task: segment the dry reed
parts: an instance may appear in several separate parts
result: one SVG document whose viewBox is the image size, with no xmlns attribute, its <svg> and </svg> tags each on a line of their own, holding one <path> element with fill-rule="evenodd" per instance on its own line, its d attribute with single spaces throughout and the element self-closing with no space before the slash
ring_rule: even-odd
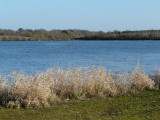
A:
<svg viewBox="0 0 160 120">
<path fill-rule="evenodd" d="M 55 69 L 49 69 L 43 73 L 36 73 L 30 76 L 23 73 L 12 73 L 8 75 L 7 79 L 1 76 L 0 79 L 0 105 L 10 108 L 14 108 L 25 107 L 25 108 L 32 107 L 46 107 L 51 106 L 60 102 L 71 99 L 77 99 L 98 98 L 115 97 L 125 95 L 139 91 L 148 90 L 154 89 L 154 82 L 145 74 L 137 68 L 131 73 L 117 74 L 112 73 L 108 71 L 103 67 L 99 67 L 97 68 L 93 68 L 89 69 L 85 68 L 74 68 L 65 70 L 59 69 L 53 68 Z"/>
</svg>

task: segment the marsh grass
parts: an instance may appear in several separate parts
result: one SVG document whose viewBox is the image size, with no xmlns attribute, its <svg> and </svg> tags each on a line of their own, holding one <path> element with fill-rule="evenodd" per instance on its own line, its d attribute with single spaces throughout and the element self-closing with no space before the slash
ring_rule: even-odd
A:
<svg viewBox="0 0 160 120">
<path fill-rule="evenodd" d="M 157 71 L 153 74 L 149 75 L 150 78 L 155 82 L 155 86 L 159 89 L 160 89 L 160 69 L 156 70 Z"/>
<path fill-rule="evenodd" d="M 108 71 L 103 67 L 99 67 L 95 68 L 94 67 L 90 69 L 84 68 L 70 68 L 66 70 L 58 69 L 57 68 L 49 69 L 45 73 L 38 72 L 33 75 L 26 75 L 23 73 L 13 73 L 9 74 L 5 80 L 1 75 L 0 80 L 0 105 L 4 107 L 12 108 L 16 108 L 25 107 L 25 108 L 32 107 L 32 108 L 39 107 L 47 107 L 72 99 L 77 99 L 82 100 L 80 99 L 96 98 L 101 99 L 111 97 L 126 96 L 130 94 L 135 94 L 140 91 L 149 90 L 155 89 L 155 82 L 147 75 L 137 68 L 133 72 L 129 73 L 119 74 L 112 73 Z"/>
</svg>

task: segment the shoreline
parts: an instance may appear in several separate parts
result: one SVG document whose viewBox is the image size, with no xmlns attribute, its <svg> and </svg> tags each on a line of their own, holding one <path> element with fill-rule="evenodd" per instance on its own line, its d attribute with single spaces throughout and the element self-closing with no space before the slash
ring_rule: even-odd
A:
<svg viewBox="0 0 160 120">
<path fill-rule="evenodd" d="M 118 39 L 112 40 L 100 40 L 102 39 L 94 40 L 90 39 L 92 40 L 81 39 L 77 39 L 79 40 L 31 40 L 33 41 L 27 40 L 9 40 L 5 41 L 1 40 L 0 42 L 46 42 L 44 41 L 48 42 L 52 42 L 56 41 L 54 42 L 61 41 L 109 41 L 107 42 L 114 41 L 124 41 L 122 42 L 129 41 L 160 41 L 160 39 L 154 40 L 156 39 L 150 40 L 149 39 L 147 40 L 148 39 L 142 40 L 133 40 L 135 39 L 127 40 L 116 40 Z"/>
<path fill-rule="evenodd" d="M 48 31 L 44 29 L 38 29 L 36 30 L 19 28 L 19 29 L 15 31 L 15 30 L 0 29 L 0 41 L 56 41 L 67 40 L 65 41 L 74 40 L 160 40 L 160 30 L 146 30 L 132 31 L 128 30 L 124 31 L 119 31 L 117 30 L 109 32 L 98 31 L 94 32 L 94 31 L 70 29 L 68 30 L 52 30 Z"/>
</svg>

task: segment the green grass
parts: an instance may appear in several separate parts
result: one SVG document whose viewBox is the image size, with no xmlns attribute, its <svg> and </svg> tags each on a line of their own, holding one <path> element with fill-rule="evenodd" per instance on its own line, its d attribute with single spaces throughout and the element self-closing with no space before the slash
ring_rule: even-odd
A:
<svg viewBox="0 0 160 120">
<path fill-rule="evenodd" d="M 0 109 L 0 120 L 75 120 L 100 120 L 98 119 L 105 120 L 113 120 L 111 119 L 118 120 L 138 120 L 140 119 L 145 120 L 149 119 L 155 120 L 159 120 L 160 118 L 160 92 L 158 91 L 146 91 L 134 96 L 132 95 L 127 97 L 115 98 L 100 99 L 84 100 L 86 101 L 78 100 L 72 100 L 55 106 L 51 108 L 23 109 Z"/>
</svg>

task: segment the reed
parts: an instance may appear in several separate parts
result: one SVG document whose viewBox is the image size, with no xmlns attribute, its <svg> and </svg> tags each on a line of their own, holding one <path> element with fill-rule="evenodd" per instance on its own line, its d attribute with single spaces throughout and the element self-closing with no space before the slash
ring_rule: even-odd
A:
<svg viewBox="0 0 160 120">
<path fill-rule="evenodd" d="M 133 72 L 129 73 L 118 74 L 112 73 L 108 71 L 103 67 L 99 67 L 95 68 L 94 67 L 90 69 L 84 68 L 71 68 L 64 70 L 56 68 L 50 69 L 43 73 L 42 72 L 38 72 L 33 75 L 27 75 L 23 73 L 13 73 L 9 74 L 7 78 L 0 76 L 0 105 L 4 107 L 12 108 L 16 108 L 25 107 L 25 108 L 32 107 L 49 107 L 67 100 L 72 99 L 81 99 L 96 98 L 101 99 L 109 97 L 115 97 L 138 93 L 138 91 L 150 90 L 155 89 L 155 82 L 147 75 L 141 71 L 137 67 Z"/>
</svg>

